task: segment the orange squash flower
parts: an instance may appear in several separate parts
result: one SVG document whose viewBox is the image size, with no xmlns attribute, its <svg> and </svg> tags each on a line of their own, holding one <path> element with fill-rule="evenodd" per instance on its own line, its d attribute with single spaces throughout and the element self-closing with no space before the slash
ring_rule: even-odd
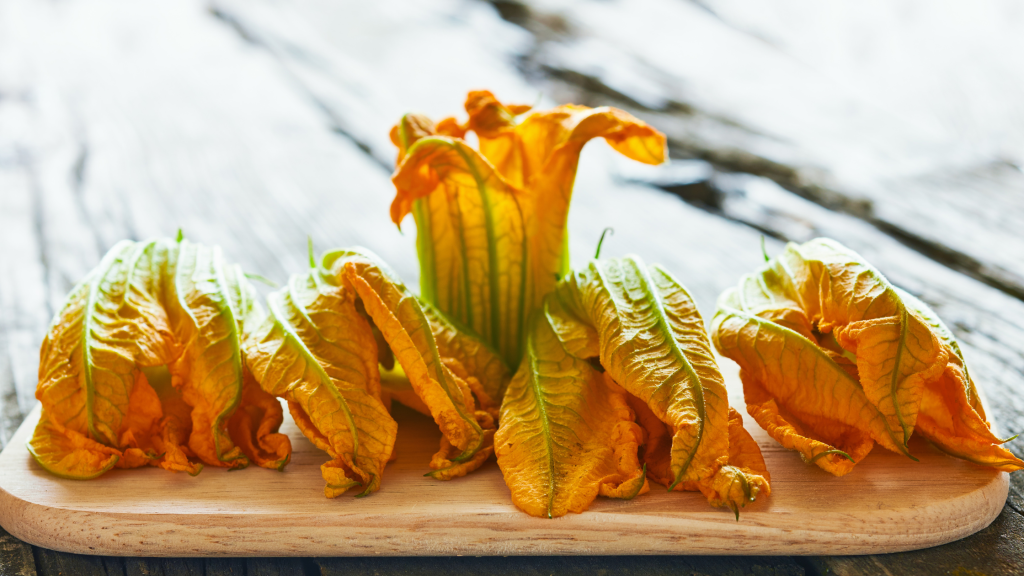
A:
<svg viewBox="0 0 1024 576">
<path fill-rule="evenodd" d="M 42 404 L 42 415 L 28 448 L 43 468 L 63 477 L 82 479 L 99 476 L 113 467 L 130 468 L 149 465 L 197 474 L 205 464 L 241 469 L 253 461 L 261 466 L 280 469 L 290 459 L 291 447 L 287 437 L 277 433 L 282 411 L 280 405 L 253 382 L 242 361 L 241 340 L 245 330 L 260 322 L 263 314 L 254 290 L 238 267 L 225 264 L 218 248 L 209 248 L 180 239 L 136 243 L 127 241 L 117 244 L 83 282 L 74 288 L 52 324 L 42 346 L 39 383 L 36 395 Z"/>
<path fill-rule="evenodd" d="M 666 159 L 665 135 L 621 110 L 567 105 L 529 114 L 529 106 L 503 105 L 489 91 L 470 92 L 465 105 L 470 118 L 463 126 L 448 118 L 435 125 L 420 115 L 406 115 L 390 134 L 399 151 L 399 165 L 392 179 L 398 190 L 390 211 L 396 225 L 412 212 L 416 221 L 422 299 L 473 330 L 498 350 L 510 367 L 519 365 L 523 335 L 528 317 L 569 271 L 566 225 L 579 156 L 586 142 L 602 136 L 614 149 L 632 159 L 655 165 Z M 468 129 L 477 134 L 480 151 L 471 147 L 463 138 Z"/>
<path fill-rule="evenodd" d="M 748 413 L 778 442 L 837 477 L 847 473 L 870 452 L 875 443 L 913 458 L 906 445 L 915 430 L 942 450 L 954 456 L 1005 471 L 1021 470 L 1024 463 L 999 444 L 1004 443 L 992 433 L 959 346 L 951 333 L 924 303 L 893 285 L 855 253 L 831 239 L 816 239 L 801 245 L 789 244 L 781 254 L 721 296 L 711 329 L 717 350 L 740 365 Z"/>
</svg>

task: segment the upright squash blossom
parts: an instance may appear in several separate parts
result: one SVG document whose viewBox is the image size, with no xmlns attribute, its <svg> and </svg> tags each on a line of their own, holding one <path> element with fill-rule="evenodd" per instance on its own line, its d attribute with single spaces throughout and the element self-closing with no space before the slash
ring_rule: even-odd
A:
<svg viewBox="0 0 1024 576">
<path fill-rule="evenodd" d="M 875 443 L 909 456 L 907 441 L 915 430 L 948 454 L 1006 471 L 1021 469 L 1024 463 L 1000 445 L 1003 441 L 992 434 L 958 344 L 950 332 L 925 304 L 892 285 L 858 255 L 833 240 L 817 239 L 801 245 L 789 244 L 781 254 L 721 296 L 711 329 L 717 350 L 740 365 L 748 412 L 772 437 L 807 460 L 836 475 L 846 474 L 869 453 Z"/>
<path fill-rule="evenodd" d="M 240 346 L 243 333 L 261 321 L 263 314 L 254 290 L 238 267 L 224 264 L 219 248 L 207 248 L 182 239 L 119 243 L 68 297 L 43 341 L 37 397 L 42 403 L 42 414 L 28 449 L 43 467 L 60 476 L 79 479 L 97 477 L 113 467 L 129 468 L 150 465 L 197 474 L 205 464 L 239 469 L 254 461 L 261 466 L 281 469 L 292 452 L 287 436 L 276 433 L 283 414 L 279 403 L 256 386 L 244 365 Z"/>
<path fill-rule="evenodd" d="M 417 300 L 375 256 L 366 251 L 335 250 L 324 255 L 319 265 L 302 274 L 293 275 L 286 287 L 270 295 L 268 319 L 246 340 L 247 362 L 265 392 L 287 399 L 293 418 L 306 436 L 333 459 L 321 467 L 328 497 L 335 497 L 358 485 L 363 496 L 377 490 L 394 446 L 397 427 L 383 401 L 378 361 L 381 356 L 374 330 L 407 374 L 413 391 L 443 432 L 441 448 L 430 462 L 433 477 L 445 479 L 461 476 L 478 467 L 490 455 L 495 424 L 494 400 L 503 389 L 509 375 L 500 358 L 483 344 L 457 330 L 443 316 Z"/>
<path fill-rule="evenodd" d="M 561 281 L 534 319 L 528 338 L 526 356 L 509 388 L 501 410 L 501 425 L 495 440 L 498 461 L 516 504 L 534 516 L 556 516 L 585 510 L 597 494 L 629 499 L 647 489 L 645 477 L 678 490 L 700 490 L 712 504 L 737 510 L 762 492 L 769 494 L 769 476 L 757 445 L 742 427 L 740 416 L 729 409 L 726 392 L 698 311 L 686 290 L 660 266 L 647 267 L 636 257 L 593 262 Z"/>
<path fill-rule="evenodd" d="M 527 318 L 569 270 L 566 223 L 579 156 L 586 142 L 602 136 L 614 149 L 632 159 L 655 165 L 665 160 L 665 136 L 621 110 L 567 105 L 525 115 L 530 107 L 500 104 L 490 92 L 470 92 L 465 106 L 470 118 L 464 126 L 448 118 L 435 125 L 423 116 L 407 115 L 392 131 L 392 139 L 399 148 L 399 165 L 392 179 L 398 191 L 390 212 L 397 225 L 412 211 L 417 225 L 417 242 L 421 271 L 421 294 L 424 299 L 480 335 L 500 352 L 509 366 L 518 366 Z M 462 140 L 467 130 L 475 131 L 480 143 L 479 152 Z"/>
</svg>

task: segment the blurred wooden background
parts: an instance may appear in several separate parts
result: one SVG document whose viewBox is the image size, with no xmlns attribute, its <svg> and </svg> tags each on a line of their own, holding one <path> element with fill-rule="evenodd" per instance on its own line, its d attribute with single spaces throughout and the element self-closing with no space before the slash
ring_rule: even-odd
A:
<svg viewBox="0 0 1024 576">
<path fill-rule="evenodd" d="M 458 116 L 467 90 L 487 88 L 506 101 L 549 105 L 566 102 L 622 107 L 668 133 L 673 163 L 656 169 L 632 165 L 593 142 L 583 156 L 570 217 L 571 249 L 581 259 L 591 255 L 603 227 L 615 227 L 603 254 L 635 253 L 666 266 L 686 284 L 708 318 L 718 294 L 761 261 L 760 236 L 772 254 L 786 241 L 829 235 L 859 251 L 893 281 L 929 303 L 954 330 L 1003 434 L 1024 432 L 1024 16 L 1019 2 L 936 3 L 923 0 L 827 3 L 781 0 L 754 3 L 731 0 L 401 0 L 385 1 L 177 0 L 0 0 L 0 440 L 6 443 L 34 402 L 39 343 L 62 297 L 117 240 L 183 233 L 194 241 L 222 245 L 228 258 L 279 283 L 304 265 L 307 235 L 320 250 L 359 243 L 376 251 L 413 287 L 417 282 L 412 220 L 399 232 L 388 220 L 394 151 L 386 134 L 405 111 Z M 747 574 L 1019 574 L 1024 572 L 1024 477 L 1016 473 L 1004 514 L 979 535 L 934 550 L 885 556 L 757 559 L 510 559 L 217 561 L 86 558 L 35 549 L 4 534 L 0 541 L 0 574 L 451 574 L 468 573 Z M 1020 439 L 1010 449 L 1024 456 Z"/>
</svg>

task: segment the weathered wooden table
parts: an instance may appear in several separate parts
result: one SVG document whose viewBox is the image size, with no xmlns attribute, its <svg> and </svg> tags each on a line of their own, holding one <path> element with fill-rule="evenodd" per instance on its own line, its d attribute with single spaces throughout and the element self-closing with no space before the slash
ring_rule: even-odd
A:
<svg viewBox="0 0 1024 576">
<path fill-rule="evenodd" d="M 928 302 L 955 331 L 1004 435 L 1024 432 L 1024 66 L 1024 12 L 1012 3 L 975 3 L 940 9 L 923 2 L 829 6 L 777 1 L 753 5 L 724 0 L 636 0 L 616 2 L 409 0 L 386 2 L 227 0 L 165 2 L 114 0 L 0 0 L 0 441 L 7 442 L 34 402 L 38 348 L 50 317 L 68 289 L 119 239 L 174 234 L 179 227 L 193 240 L 223 246 L 228 257 L 277 282 L 304 265 L 307 234 L 319 248 L 364 244 L 385 258 L 411 286 L 417 284 L 411 221 L 402 235 L 388 221 L 394 153 L 386 131 L 410 107 L 437 117 L 457 113 L 466 90 L 487 87 L 508 101 L 619 105 L 668 133 L 675 163 L 660 170 L 639 170 L 593 143 L 583 158 L 570 223 L 574 253 L 588 255 L 604 226 L 616 228 L 604 254 L 635 252 L 665 265 L 687 284 L 708 316 L 719 293 L 759 263 L 761 234 L 773 253 L 786 241 L 829 235 L 859 251 L 895 282 Z M 1003 513 L 985 530 L 960 542 L 917 552 L 865 557 L 765 558 L 651 557 L 223 560 L 86 557 L 48 551 L 0 534 L 0 574 L 850 574 L 1024 574 L 1024 476 L 1017 472 Z M 1020 439 L 1009 448 L 1024 456 Z"/>
</svg>

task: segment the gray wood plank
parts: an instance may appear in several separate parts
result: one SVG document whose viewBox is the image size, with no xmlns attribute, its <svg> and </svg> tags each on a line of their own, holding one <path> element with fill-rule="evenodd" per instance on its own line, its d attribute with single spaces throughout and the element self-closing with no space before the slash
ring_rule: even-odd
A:
<svg viewBox="0 0 1024 576">
<path fill-rule="evenodd" d="M 19 540 L 0 528 L 0 574 L 14 576 L 37 576 L 36 565 L 32 547 Z"/>
<path fill-rule="evenodd" d="M 205 570 L 203 559 L 199 558 L 123 558 L 126 576 L 204 576 Z"/>
<path fill-rule="evenodd" d="M 886 555 L 839 557 L 824 557 L 810 559 L 808 567 L 818 573 L 839 576 L 851 576 L 865 574 L 885 574 L 889 576 L 914 576 L 922 574 L 937 574 L 1003 576 L 1016 576 L 1021 574 L 1020 558 L 1024 555 L 1024 516 L 1008 507 L 990 526 L 975 534 L 957 542 L 924 550 Z"/>
<path fill-rule="evenodd" d="M 55 229 L 75 228 L 77 221 L 57 208 L 79 205 L 78 218 L 95 226 L 95 244 L 84 231 L 72 234 L 86 239 L 79 244 L 97 247 L 90 256 L 57 244 L 50 251 L 80 263 L 53 262 L 54 275 L 78 278 L 98 261 L 100 253 L 119 239 L 174 234 L 180 227 L 191 240 L 224 246 L 228 257 L 241 262 L 248 270 L 282 281 L 305 264 L 305 238 L 310 235 L 319 248 L 363 242 L 402 272 L 415 276 L 413 239 L 388 224 L 387 211 L 391 193 L 386 173 L 355 145 L 330 133 L 321 114 L 293 89 L 269 55 L 256 51 L 209 16 L 200 1 L 160 9 L 158 26 L 149 7 L 126 8 L 115 2 L 77 3 L 42 7 L 26 2 L 10 2 L 22 24 L 10 41 L 31 57 L 29 65 L 40 72 L 19 89 L 47 95 L 34 131 L 56 126 L 75 126 L 80 146 L 71 131 L 51 129 L 57 159 L 41 158 L 41 194 L 54 196 L 53 209 Z M 167 50 L 168 43 L 183 35 L 194 39 L 189 50 Z M 71 176 L 79 202 L 64 197 Z M 63 150 L 86 148 L 76 164 Z M 112 38 L 125 38 L 133 45 L 130 51 Z"/>
<path fill-rule="evenodd" d="M 319 573 L 319 568 L 311 559 L 289 558 L 269 558 L 265 559 L 250 558 L 246 560 L 246 576 L 313 576 Z"/>
<path fill-rule="evenodd" d="M 0 261 L 0 446 L 6 444 L 34 402 L 39 342 L 48 324 L 51 311 L 47 301 L 46 278 L 48 272 L 41 244 L 37 205 L 32 174 L 23 153 L 12 137 L 17 130 L 5 131 L 0 137 L 0 226 L 0 245 L 4 246 L 4 253 Z M 23 107 L 20 103 L 0 99 L 0 124 L 9 125 L 3 120 L 16 120 Z"/>
<path fill-rule="evenodd" d="M 246 560 L 234 558 L 211 558 L 205 560 L 205 572 L 206 576 L 246 576 Z"/>
<path fill-rule="evenodd" d="M 963 8 L 910 0 L 865 7 L 848 2 L 826 7 L 778 0 L 751 7 L 730 0 L 607 2 L 549 0 L 495 1 L 503 15 L 530 31 L 535 42 L 513 53 L 523 70 L 559 100 L 595 104 L 614 101 L 667 131 L 676 153 L 706 159 L 725 169 L 763 175 L 822 205 L 858 214 L 940 261 L 1024 299 L 1024 238 L 1017 231 L 1024 212 L 1024 118 L 1017 103 L 1024 97 L 1024 72 L 1011 55 L 1024 51 L 1024 17 L 1011 2 L 984 2 L 964 14 Z M 865 51 L 862 40 L 870 36 L 873 49 Z"/>
<path fill-rule="evenodd" d="M 492 558 L 458 558 L 341 558 L 316 560 L 323 576 L 371 576 L 381 574 L 400 576 L 491 576 L 546 576 L 550 574 L 569 576 L 599 574 L 603 576 L 664 576 L 682 574 L 697 574 L 710 576 L 727 575 L 802 576 L 806 573 L 803 567 L 788 558 L 721 557 L 506 557 L 497 562 Z"/>
<path fill-rule="evenodd" d="M 37 571 L 40 576 L 124 576 L 125 571 L 122 559 L 117 558 L 71 554 L 39 548 L 34 548 Z"/>
</svg>

